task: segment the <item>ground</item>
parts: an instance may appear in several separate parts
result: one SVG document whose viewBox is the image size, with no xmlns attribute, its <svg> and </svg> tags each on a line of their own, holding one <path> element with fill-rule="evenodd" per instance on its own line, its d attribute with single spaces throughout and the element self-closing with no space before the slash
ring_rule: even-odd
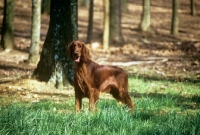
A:
<svg viewBox="0 0 200 135">
<path fill-rule="evenodd" d="M 103 15 L 102 11 L 103 9 L 101 1 L 95 0 L 94 13 L 93 45 L 88 45 L 92 54 L 92 59 L 101 64 L 117 65 L 128 71 L 129 75 L 137 75 L 149 79 L 164 79 L 176 81 L 198 81 L 200 77 L 200 68 L 199 70 L 200 62 L 200 40 L 199 42 L 200 34 L 200 1 L 195 1 L 196 11 L 196 16 L 190 16 L 190 4 L 188 0 L 180 0 L 179 18 L 180 20 L 179 29 L 179 34 L 176 38 L 170 34 L 171 10 L 171 0 L 167 4 L 165 0 L 157 0 L 151 1 L 151 31 L 147 32 L 140 32 L 138 28 L 141 17 L 142 5 L 141 1 L 129 0 L 128 12 L 122 14 L 122 30 L 125 41 L 124 45 L 121 47 L 111 47 L 106 51 L 102 50 L 102 41 Z M 62 91 L 57 90 L 52 86 L 50 86 L 46 83 L 31 79 L 31 75 L 36 67 L 38 65 L 29 65 L 23 62 L 28 58 L 28 53 L 30 46 L 31 22 L 31 1 L 23 0 L 16 0 L 15 11 L 15 43 L 18 49 L 10 52 L 0 52 L 0 96 L 12 97 L 11 100 L 37 101 L 43 98 L 56 98 L 55 99 L 73 95 L 73 88 L 66 88 Z M 88 13 L 88 7 L 79 7 L 79 16 L 78 20 L 79 26 L 79 39 L 85 42 L 86 40 Z M 48 15 L 42 15 L 41 28 L 41 50 L 43 45 L 46 35 L 48 29 L 49 17 Z M 3 11 L 3 1 L 1 0 L 0 3 L 0 28 L 2 27 Z M 94 44 L 98 44 L 97 48 Z"/>
</svg>

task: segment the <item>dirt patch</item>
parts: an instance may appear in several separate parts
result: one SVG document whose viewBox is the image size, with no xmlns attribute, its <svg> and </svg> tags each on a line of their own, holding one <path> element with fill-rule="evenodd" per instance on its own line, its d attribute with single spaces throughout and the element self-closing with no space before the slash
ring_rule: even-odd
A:
<svg viewBox="0 0 200 135">
<path fill-rule="evenodd" d="M 0 97 L 5 98 L 5 97 L 10 98 L 11 102 L 23 101 L 28 102 L 38 102 L 41 100 L 45 99 L 49 99 L 57 101 L 66 101 L 66 98 L 74 95 L 74 92 L 72 87 L 66 87 L 62 90 L 55 89 L 55 87 L 49 85 L 44 82 L 40 82 L 36 80 L 32 79 L 20 79 L 7 83 L 1 84 Z"/>
</svg>

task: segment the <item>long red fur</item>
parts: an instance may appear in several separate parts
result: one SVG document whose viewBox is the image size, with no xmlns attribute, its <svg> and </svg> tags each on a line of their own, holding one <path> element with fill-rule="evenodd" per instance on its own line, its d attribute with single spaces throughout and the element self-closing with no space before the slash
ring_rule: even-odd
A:
<svg viewBox="0 0 200 135">
<path fill-rule="evenodd" d="M 86 97 L 89 98 L 89 109 L 92 110 L 94 109 L 94 104 L 98 101 L 100 92 L 107 92 L 111 94 L 116 100 L 126 104 L 132 111 L 134 107 L 134 104 L 131 99 L 128 93 L 128 74 L 122 69 L 118 67 L 114 66 L 100 65 L 91 60 L 91 56 L 89 51 L 88 49 L 83 42 L 77 40 L 72 42 L 68 45 L 68 53 L 72 60 L 74 60 L 75 64 L 74 86 L 75 90 L 75 97 L 76 111 L 80 111 L 81 110 L 82 102 L 82 98 Z"/>
</svg>

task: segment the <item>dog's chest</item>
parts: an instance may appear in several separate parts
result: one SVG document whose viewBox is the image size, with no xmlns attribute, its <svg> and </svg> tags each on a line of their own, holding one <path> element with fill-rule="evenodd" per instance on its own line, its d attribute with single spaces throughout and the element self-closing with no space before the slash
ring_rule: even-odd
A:
<svg viewBox="0 0 200 135">
<path fill-rule="evenodd" d="M 75 73 L 75 80 L 77 83 L 80 89 L 84 94 L 88 95 L 89 93 L 89 89 L 90 85 L 88 84 L 91 84 L 87 81 L 90 81 L 86 78 L 88 78 L 86 73 L 80 70 L 76 72 Z"/>
</svg>

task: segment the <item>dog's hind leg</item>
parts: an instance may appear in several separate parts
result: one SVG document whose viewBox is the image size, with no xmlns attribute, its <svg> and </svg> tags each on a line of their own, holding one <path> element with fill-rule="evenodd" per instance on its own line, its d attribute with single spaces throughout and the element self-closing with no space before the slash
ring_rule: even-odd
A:
<svg viewBox="0 0 200 135">
<path fill-rule="evenodd" d="M 134 104 L 131 99 L 131 98 L 128 93 L 129 92 L 124 92 L 124 91 L 119 94 L 119 95 L 122 102 L 123 103 L 127 105 L 132 111 L 134 107 Z"/>
<path fill-rule="evenodd" d="M 124 89 L 120 90 L 117 88 L 112 88 L 110 92 L 110 93 L 117 101 L 122 102 L 122 103 L 127 105 L 132 111 L 134 107 L 134 105 L 128 93 L 129 92 L 127 92 L 123 90 Z"/>
</svg>

